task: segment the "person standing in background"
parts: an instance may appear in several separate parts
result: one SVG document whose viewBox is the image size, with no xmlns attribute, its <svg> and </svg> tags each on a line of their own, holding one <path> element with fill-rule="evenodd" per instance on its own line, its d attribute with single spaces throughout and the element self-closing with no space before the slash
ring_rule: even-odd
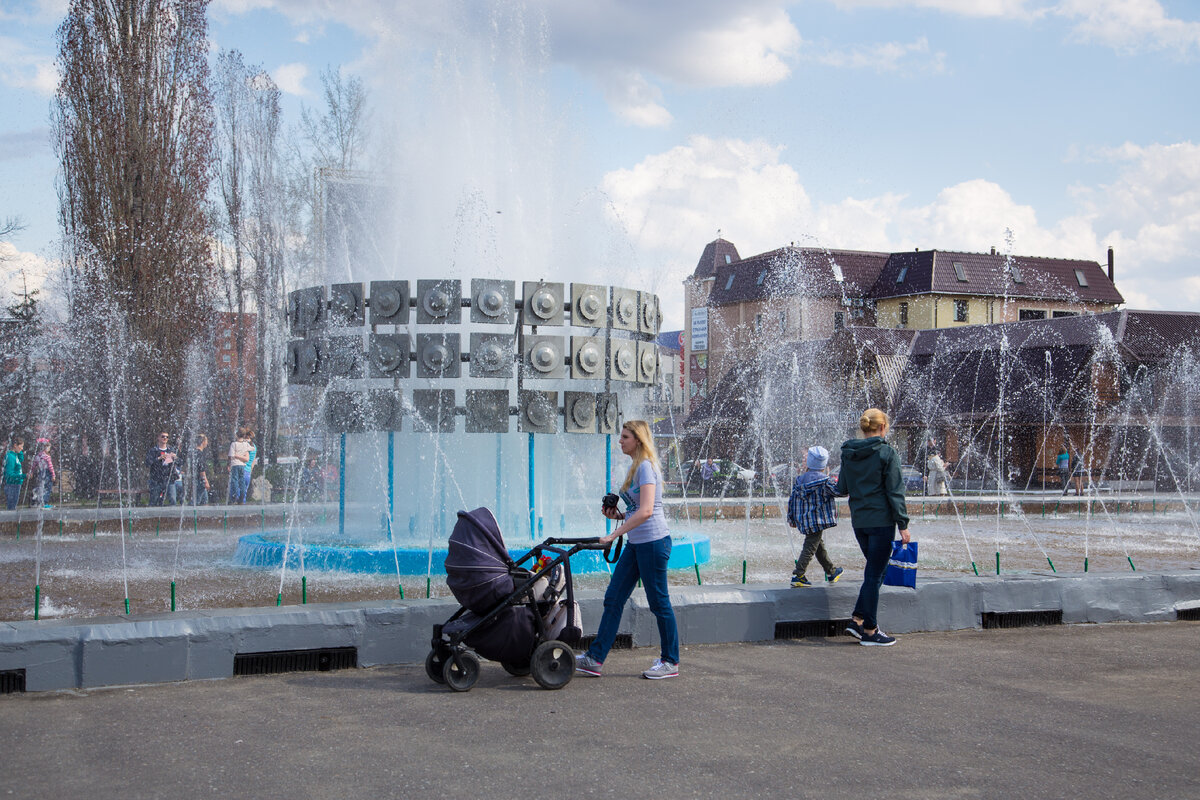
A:
<svg viewBox="0 0 1200 800">
<path fill-rule="evenodd" d="M 197 434 L 195 442 L 195 446 L 192 453 L 194 472 L 194 505 L 207 505 L 209 501 L 209 493 L 211 486 L 208 474 L 209 464 L 208 437 L 204 434 Z"/>
<path fill-rule="evenodd" d="M 5 460 L 3 477 L 6 506 L 7 510 L 14 510 L 20 498 L 20 491 L 25 479 L 23 468 L 23 462 L 24 440 L 20 437 L 14 437 L 9 447 Z"/>
</svg>

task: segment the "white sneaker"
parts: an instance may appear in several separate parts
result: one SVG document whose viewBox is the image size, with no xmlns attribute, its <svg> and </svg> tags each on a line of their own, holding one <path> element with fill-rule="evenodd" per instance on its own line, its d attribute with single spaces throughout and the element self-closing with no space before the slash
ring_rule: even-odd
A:
<svg viewBox="0 0 1200 800">
<path fill-rule="evenodd" d="M 642 673 L 643 677 L 649 679 L 660 679 L 676 677 L 679 673 L 678 665 L 659 658 L 655 660 L 654 664 L 647 670 Z"/>
</svg>

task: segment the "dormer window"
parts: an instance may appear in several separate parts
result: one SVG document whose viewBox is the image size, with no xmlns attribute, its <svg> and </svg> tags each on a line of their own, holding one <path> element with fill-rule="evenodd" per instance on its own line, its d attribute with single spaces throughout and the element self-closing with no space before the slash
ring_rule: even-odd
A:
<svg viewBox="0 0 1200 800">
<path fill-rule="evenodd" d="M 897 284 L 901 283 L 905 281 L 908 270 L 908 266 L 904 266 L 900 268 L 895 281 Z"/>
<path fill-rule="evenodd" d="M 761 286 L 763 283 L 767 274 L 767 270 L 762 270 L 759 274 L 756 281 L 756 285 Z"/>
<path fill-rule="evenodd" d="M 733 262 L 730 255 L 728 254 L 724 254 L 725 262 L 727 265 Z"/>
<path fill-rule="evenodd" d="M 843 273 L 839 265 L 835 263 L 831 263 L 831 269 L 835 279 L 838 283 L 844 282 L 844 278 Z"/>
<path fill-rule="evenodd" d="M 1074 273 L 1079 286 L 1085 288 L 1089 286 L 1087 278 L 1083 270 L 1079 269 L 1075 269 Z"/>
<path fill-rule="evenodd" d="M 963 263 L 955 261 L 957 262 L 953 262 L 953 267 L 956 277 L 959 282 L 968 282 Z"/>
<path fill-rule="evenodd" d="M 734 282 L 735 274 L 731 272 L 728 277 L 727 282 L 725 286 L 725 290 L 729 290 Z"/>
<path fill-rule="evenodd" d="M 1014 284 L 1023 284 L 1024 282 L 1023 276 L 1018 265 L 1014 263 L 1010 265 L 1010 270 Z"/>
</svg>

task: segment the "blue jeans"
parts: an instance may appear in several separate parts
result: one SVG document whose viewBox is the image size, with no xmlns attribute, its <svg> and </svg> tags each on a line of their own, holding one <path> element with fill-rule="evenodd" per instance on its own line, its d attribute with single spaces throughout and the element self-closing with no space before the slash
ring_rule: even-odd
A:
<svg viewBox="0 0 1200 800">
<path fill-rule="evenodd" d="M 877 617 L 879 592 L 891 554 L 895 530 L 894 526 L 854 529 L 855 536 L 866 561 L 863 581 L 853 613 L 855 617 L 862 618 L 864 629 L 878 629 Z"/>
<path fill-rule="evenodd" d="M 677 626 L 668 592 L 667 565 L 672 547 L 670 535 L 652 542 L 637 544 L 627 542 L 614 568 L 604 599 L 604 610 L 595 639 L 588 650 L 588 654 L 602 664 L 615 640 L 625 604 L 631 595 L 640 576 L 643 583 L 650 609 L 656 615 L 660 639 L 660 659 L 679 664 L 679 642 Z"/>
<path fill-rule="evenodd" d="M 19 500 L 21 489 L 21 484 L 6 484 L 4 486 L 6 505 L 7 510 L 14 510 Z"/>
<path fill-rule="evenodd" d="M 230 470 L 229 477 L 229 504 L 244 504 L 246 500 L 247 486 L 245 480 L 245 476 L 246 472 L 244 468 L 236 466 Z"/>
</svg>

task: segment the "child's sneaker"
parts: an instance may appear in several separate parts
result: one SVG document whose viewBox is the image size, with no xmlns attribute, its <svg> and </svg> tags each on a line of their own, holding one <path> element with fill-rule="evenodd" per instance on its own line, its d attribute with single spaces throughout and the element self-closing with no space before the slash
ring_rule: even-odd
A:
<svg viewBox="0 0 1200 800">
<path fill-rule="evenodd" d="M 654 664 L 647 670 L 642 673 L 643 677 L 649 679 L 659 679 L 676 677 L 679 673 L 678 664 L 672 663 L 659 658 L 655 660 Z"/>
<path fill-rule="evenodd" d="M 826 583 L 836 583 L 840 578 L 844 571 L 842 567 L 835 567 L 833 571 L 825 576 Z"/>
<path fill-rule="evenodd" d="M 884 633 L 881 629 L 877 629 L 873 634 L 864 634 L 861 639 L 860 644 L 866 646 L 890 646 L 896 643 L 896 639 Z"/>
<path fill-rule="evenodd" d="M 798 576 L 794 575 L 791 582 L 791 586 L 794 588 L 803 587 L 810 587 L 813 585 L 804 575 Z"/>
<path fill-rule="evenodd" d="M 845 632 L 857 639 L 861 641 L 865 634 L 864 630 L 861 624 L 852 619 L 848 623 Z"/>
<path fill-rule="evenodd" d="M 602 663 L 597 661 L 585 652 L 576 656 L 576 671 L 589 676 L 601 677 Z"/>
</svg>

